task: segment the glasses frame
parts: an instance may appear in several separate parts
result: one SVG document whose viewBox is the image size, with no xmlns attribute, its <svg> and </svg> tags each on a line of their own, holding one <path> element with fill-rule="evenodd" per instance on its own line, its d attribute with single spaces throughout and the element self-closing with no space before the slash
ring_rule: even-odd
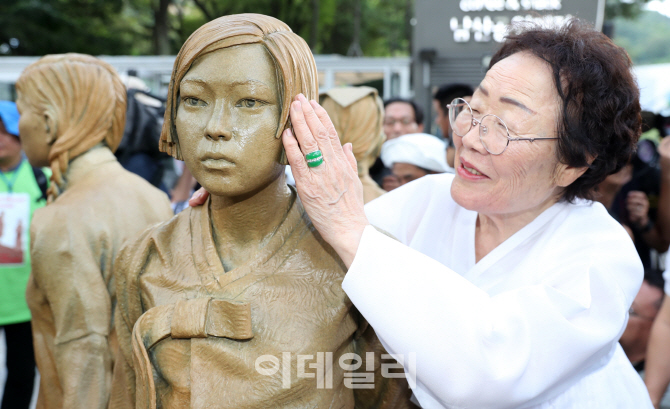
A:
<svg viewBox="0 0 670 409">
<path fill-rule="evenodd" d="M 536 140 L 556 140 L 560 138 L 556 137 L 538 137 L 530 138 L 514 137 L 510 136 L 510 132 L 504 120 L 503 120 L 498 116 L 494 114 L 485 114 L 479 119 L 475 118 L 470 104 L 462 98 L 456 98 L 451 103 L 446 106 L 448 110 L 448 116 L 451 126 L 453 134 L 462 138 L 470 132 L 475 126 L 479 125 L 479 138 L 482 145 L 489 154 L 497 156 L 503 154 L 509 145 L 509 141 L 528 141 L 533 142 Z M 487 129 L 486 126 L 482 125 L 482 121 L 488 116 L 495 117 L 505 126 L 507 142 L 501 153 L 495 153 L 490 150 L 484 141 L 482 133 Z M 464 135 L 460 135 L 455 131 L 451 113 L 452 109 L 462 104 L 463 103 L 466 105 L 469 111 L 471 117 L 470 128 L 466 131 Z"/>
<path fill-rule="evenodd" d="M 388 117 L 383 119 L 382 124 L 385 126 L 395 126 L 397 122 L 405 126 L 410 125 L 416 122 L 416 120 L 412 118 L 405 117 L 401 118 L 392 118 Z"/>
</svg>

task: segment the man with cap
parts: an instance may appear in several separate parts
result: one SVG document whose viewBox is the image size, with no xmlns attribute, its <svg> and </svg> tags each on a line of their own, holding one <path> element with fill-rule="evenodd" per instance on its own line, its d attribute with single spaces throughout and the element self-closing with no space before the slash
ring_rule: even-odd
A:
<svg viewBox="0 0 670 409">
<path fill-rule="evenodd" d="M 402 185 L 429 174 L 443 173 L 448 172 L 452 173 L 455 171 L 447 165 L 445 152 L 447 147 L 444 141 L 440 140 L 434 136 L 423 133 L 415 133 L 401 136 L 397 138 L 385 142 L 381 151 L 381 159 L 386 167 L 392 169 L 393 173 Z"/>
<path fill-rule="evenodd" d="M 45 190 L 48 177 L 43 170 L 31 167 L 22 152 L 18 129 L 19 115 L 15 103 L 10 101 L 0 101 L 0 328 L 4 329 L 7 348 L 7 378 L 2 397 L 1 409 L 17 408 L 28 409 L 31 400 L 35 375 L 35 363 L 33 350 L 31 326 L 31 316 L 25 298 L 25 292 L 30 272 L 29 227 L 33 212 L 46 204 Z"/>
</svg>

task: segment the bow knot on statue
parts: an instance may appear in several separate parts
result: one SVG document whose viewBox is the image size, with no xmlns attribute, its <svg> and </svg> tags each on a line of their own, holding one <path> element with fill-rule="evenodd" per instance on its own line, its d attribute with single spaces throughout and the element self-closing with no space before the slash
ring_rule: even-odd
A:
<svg viewBox="0 0 670 409">
<path fill-rule="evenodd" d="M 177 301 L 175 304 L 163 305 L 152 308 L 142 315 L 135 325 L 133 338 L 139 337 L 147 350 L 162 340 L 168 337 L 175 339 L 204 338 L 210 336 L 241 340 L 251 339 L 253 335 L 251 324 L 251 311 L 249 303 L 213 299 L 208 297 Z"/>
<path fill-rule="evenodd" d="M 218 337 L 239 340 L 247 340 L 253 338 L 250 303 L 213 299 L 209 297 L 186 300 L 181 300 L 173 304 L 157 306 L 148 310 L 138 319 L 133 328 L 132 337 L 133 360 L 136 377 L 136 395 L 137 407 L 156 409 L 156 399 L 152 365 L 147 351 L 165 338 L 180 339 Z"/>
</svg>

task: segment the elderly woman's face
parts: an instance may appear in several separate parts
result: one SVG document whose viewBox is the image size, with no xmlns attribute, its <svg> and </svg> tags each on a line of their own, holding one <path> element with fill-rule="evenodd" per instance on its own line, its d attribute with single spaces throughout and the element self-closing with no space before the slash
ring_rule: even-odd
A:
<svg viewBox="0 0 670 409">
<path fill-rule="evenodd" d="M 479 126 L 474 126 L 465 136 L 453 138 L 457 149 L 455 161 L 456 175 L 452 187 L 452 195 L 455 201 L 465 208 L 485 214 L 507 214 L 521 212 L 556 201 L 561 190 L 559 186 L 565 178 L 561 174 L 566 168 L 557 161 L 557 140 L 511 141 L 502 155 L 490 155 L 479 140 Z M 491 68 L 470 101 L 475 119 L 481 119 L 484 114 L 495 114 L 507 124 L 512 138 L 555 137 L 560 106 L 560 99 L 555 88 L 552 70 L 546 62 L 528 53 L 517 53 L 500 61 Z"/>
<path fill-rule="evenodd" d="M 283 172 L 283 166 L 279 164 L 281 141 L 276 135 L 280 114 L 280 105 L 277 80 L 274 64 L 266 49 L 260 43 L 225 48 L 207 54 L 197 59 L 180 83 L 179 104 L 175 124 L 184 161 L 198 182 L 212 194 L 233 197 L 256 192 L 278 178 Z"/>
</svg>

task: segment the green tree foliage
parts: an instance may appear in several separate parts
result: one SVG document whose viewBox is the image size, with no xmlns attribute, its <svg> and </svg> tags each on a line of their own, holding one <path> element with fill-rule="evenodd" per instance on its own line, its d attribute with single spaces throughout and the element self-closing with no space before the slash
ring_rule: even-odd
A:
<svg viewBox="0 0 670 409">
<path fill-rule="evenodd" d="M 353 15 L 356 1 L 361 1 L 361 31 L 360 45 L 365 55 L 375 56 L 400 54 L 406 56 L 409 52 L 409 19 L 413 10 L 413 0 L 249 0 L 244 1 L 228 0 L 193 0 L 194 4 L 200 9 L 207 20 L 228 14 L 252 12 L 271 15 L 285 22 L 308 42 L 316 53 L 329 54 L 346 54 L 353 40 L 354 24 Z"/>
<path fill-rule="evenodd" d="M 100 55 L 174 54 L 192 32 L 207 21 L 228 14 L 251 12 L 272 15 L 285 22 L 308 42 L 316 54 L 347 54 L 352 45 L 354 33 L 359 32 L 358 44 L 365 56 L 409 55 L 411 42 L 410 20 L 413 15 L 413 0 L 0 0 L 0 46 L 0 52 L 11 55 L 43 55 L 49 53 L 78 52 Z M 623 18 L 633 20 L 642 16 L 642 6 L 650 0 L 606 0 L 606 19 L 617 21 L 617 30 L 627 30 L 619 20 Z M 651 37 L 639 44 L 627 44 L 631 48 L 648 48 L 653 41 L 659 56 L 667 48 L 660 35 Z M 354 11 L 360 5 L 360 26 L 357 31 L 354 26 Z M 9 49 L 10 39 L 18 39 L 18 46 Z M 651 50 L 643 60 L 654 60 Z"/>
<path fill-rule="evenodd" d="M 409 55 L 411 29 L 409 22 L 413 13 L 413 0 L 25 0 L 0 0 L 0 44 L 8 44 L 13 37 L 19 41 L 18 47 L 4 50 L 8 55 L 43 55 L 49 53 L 77 52 L 100 55 L 174 54 L 193 31 L 206 22 L 223 15 L 250 12 L 271 15 L 285 22 L 308 42 L 315 53 L 330 54 L 346 54 L 352 44 L 354 29 L 354 11 L 356 2 L 360 2 L 359 46 L 365 56 Z"/>
<path fill-rule="evenodd" d="M 606 0 L 605 16 L 608 20 L 620 17 L 631 19 L 637 17 L 642 11 L 642 6 L 651 0 Z"/>
<path fill-rule="evenodd" d="M 656 12 L 650 11 L 642 11 L 637 18 L 633 20 L 620 17 L 614 19 L 614 42 L 626 49 L 635 64 L 649 64 L 670 62 L 670 40 L 670 18 Z"/>
<path fill-rule="evenodd" d="M 275 17 L 285 22 L 297 33 L 307 40 L 309 36 L 313 2 L 312 0 L 246 0 L 242 1 L 236 0 L 193 0 L 194 5 L 201 11 L 204 17 L 202 23 L 224 15 L 244 13 L 256 13 L 270 15 Z"/>
<path fill-rule="evenodd" d="M 408 55 L 411 38 L 411 28 L 409 21 L 413 15 L 413 2 L 409 0 L 361 0 L 361 22 L 360 45 L 365 56 L 385 56 Z M 337 0 L 325 1 L 321 3 L 330 3 L 322 6 L 323 11 L 320 15 L 320 22 L 322 29 L 314 52 L 325 54 L 339 54 L 346 55 L 352 41 L 353 25 L 353 13 L 355 0 Z"/>
<path fill-rule="evenodd" d="M 104 50 L 109 54 L 121 53 L 129 48 L 128 39 L 118 35 L 119 30 L 126 31 L 132 27 L 125 27 L 132 22 L 117 19 L 123 10 L 123 0 L 81 0 L 77 1 L 61 0 L 44 1 L 4 0 L 0 2 L 0 43 L 5 43 L 12 38 L 19 39 L 19 46 L 11 50 L 13 55 L 36 55 L 74 51 L 88 53 Z"/>
</svg>

